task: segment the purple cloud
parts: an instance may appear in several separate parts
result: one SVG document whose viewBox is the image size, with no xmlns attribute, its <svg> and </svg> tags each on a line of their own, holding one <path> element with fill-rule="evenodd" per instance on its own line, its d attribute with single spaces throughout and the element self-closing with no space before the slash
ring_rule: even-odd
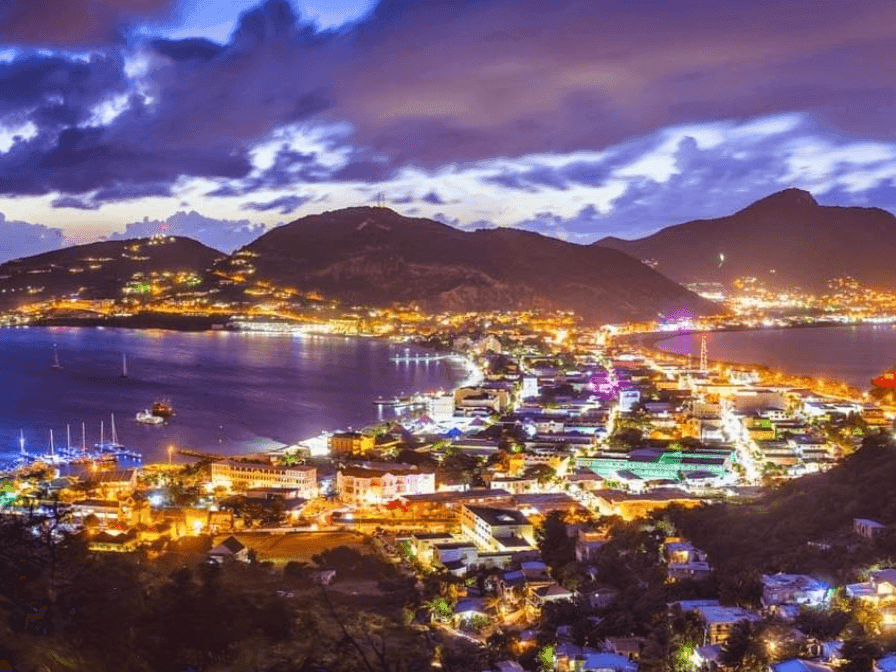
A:
<svg viewBox="0 0 896 672">
<path fill-rule="evenodd" d="M 249 243 L 263 233 L 265 229 L 264 224 L 254 223 L 248 220 L 225 220 L 206 217 L 194 211 L 189 212 L 179 211 L 166 220 L 156 220 L 147 218 L 127 224 L 124 231 L 112 235 L 111 239 L 125 239 L 147 237 L 164 231 L 166 234 L 190 237 L 218 250 L 230 252 Z"/>
<path fill-rule="evenodd" d="M 880 56 L 896 48 L 896 4 L 880 0 L 849 4 L 796 0 L 760 4 L 718 0 L 708 12 L 706 2 L 676 0 L 644 6 L 625 0 L 600 2 L 528 0 L 429 1 L 383 0 L 368 17 L 341 31 L 322 31 L 298 19 L 287 0 L 269 0 L 243 15 L 229 42 L 221 45 L 202 39 L 133 41 L 126 52 L 147 58 L 145 73 L 126 75 L 122 45 L 109 36 L 107 50 L 87 58 L 22 52 L 0 67 L 0 125 L 32 121 L 39 131 L 0 155 L 0 196 L 55 194 L 95 202 L 102 193 L 138 194 L 141 187 L 162 195 L 184 177 L 210 178 L 219 185 L 210 196 L 229 197 L 331 181 L 377 184 L 395 177 L 403 167 L 431 169 L 494 158 L 603 149 L 681 123 L 762 116 L 779 111 L 804 111 L 841 132 L 889 136 L 895 103 L 896 73 L 880 66 Z M 167 10 L 164 0 L 66 1 L 56 17 L 42 4 L 13 0 L 0 15 L 0 39 L 21 43 L 38 28 L 29 7 L 42 7 L 46 44 L 93 43 L 132 19 Z M 603 185 L 625 156 L 599 161 L 511 168 L 483 178 L 492 187 L 532 191 Z M 251 166 L 252 148 L 285 126 L 345 123 L 352 129 L 338 139 L 344 161 L 338 164 L 284 145 L 271 166 L 259 171 Z M 96 119 L 95 109 L 104 99 L 129 94 L 114 119 Z M 102 4 L 96 30 L 84 32 L 78 19 L 93 4 Z M 628 195 L 657 193 L 654 185 L 632 182 Z M 746 178 L 721 174 L 726 188 Z"/>
<path fill-rule="evenodd" d="M 9 44 L 63 47 L 70 46 L 83 47 L 100 46 L 121 40 L 122 31 L 136 20 L 161 17 L 168 13 L 174 5 L 173 0 L 51 0 L 5 0 L 0 6 L 0 42 Z"/>
<path fill-rule="evenodd" d="M 285 196 L 266 202 L 249 202 L 242 205 L 240 209 L 247 210 L 252 210 L 262 212 L 273 210 L 278 210 L 279 214 L 286 215 L 291 213 L 302 205 L 312 200 L 311 197 L 294 195 Z"/>
<path fill-rule="evenodd" d="M 22 221 L 7 220 L 3 213 L 0 213 L 0 263 L 16 258 L 29 256 L 57 249 L 65 245 L 65 238 L 61 229 L 53 228 L 40 224 L 34 224 Z"/>
</svg>

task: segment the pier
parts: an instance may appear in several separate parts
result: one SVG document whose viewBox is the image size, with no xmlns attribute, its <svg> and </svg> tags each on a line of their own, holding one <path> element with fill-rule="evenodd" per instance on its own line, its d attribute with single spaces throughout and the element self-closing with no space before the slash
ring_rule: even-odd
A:
<svg viewBox="0 0 896 672">
<path fill-rule="evenodd" d="M 389 358 L 394 363 L 427 363 L 451 358 L 453 355 L 441 354 L 411 354 L 408 350 L 402 355 L 396 355 Z"/>
</svg>

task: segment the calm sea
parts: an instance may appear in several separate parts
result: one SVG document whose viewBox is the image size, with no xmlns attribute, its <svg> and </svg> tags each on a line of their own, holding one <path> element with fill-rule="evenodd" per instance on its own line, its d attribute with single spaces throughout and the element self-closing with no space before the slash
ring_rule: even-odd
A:
<svg viewBox="0 0 896 672">
<path fill-rule="evenodd" d="M 781 329 L 732 332 L 707 333 L 708 358 L 735 362 L 761 364 L 792 374 L 814 376 L 845 382 L 864 391 L 871 387 L 871 379 L 879 375 L 884 369 L 893 368 L 896 363 L 896 328 L 890 325 L 865 325 L 859 326 Z M 657 344 L 660 349 L 681 354 L 693 354 L 695 363 L 699 359 L 701 334 L 686 334 L 673 337 Z"/>
<path fill-rule="evenodd" d="M 119 441 L 143 453 L 145 459 L 165 459 L 167 445 L 226 453 L 269 449 L 310 437 L 326 429 L 359 428 L 378 419 L 375 398 L 454 387 L 465 375 L 461 364 L 452 359 L 425 363 L 393 363 L 389 358 L 405 349 L 381 341 L 328 336 L 301 336 L 221 332 L 187 333 L 158 330 L 142 331 L 82 328 L 22 328 L 0 330 L 0 458 L 18 451 L 19 429 L 24 430 L 27 447 L 31 452 L 46 452 L 52 428 L 56 447 L 66 443 L 66 426 L 70 424 L 73 444 L 80 445 L 82 422 L 86 424 L 87 445 L 100 441 L 100 422 L 105 421 L 105 439 L 109 439 L 110 414 L 114 414 Z M 168 426 L 144 426 L 135 422 L 135 414 L 160 398 L 170 398 L 177 413 Z M 62 369 L 53 369 L 53 344 L 57 346 Z M 122 353 L 126 353 L 128 377 L 122 379 Z"/>
</svg>

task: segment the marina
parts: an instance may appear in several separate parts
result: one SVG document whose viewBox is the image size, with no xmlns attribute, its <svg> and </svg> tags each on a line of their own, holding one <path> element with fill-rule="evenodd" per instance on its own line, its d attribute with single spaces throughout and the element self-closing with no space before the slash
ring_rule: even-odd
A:
<svg viewBox="0 0 896 672">
<path fill-rule="evenodd" d="M 144 461 L 166 460 L 169 445 L 226 455 L 275 450 L 326 431 L 372 423 L 411 407 L 422 408 L 426 401 L 413 395 L 457 386 L 469 373 L 461 357 L 397 364 L 389 358 L 421 351 L 380 340 L 314 335 L 299 339 L 287 335 L 228 331 L 194 333 L 60 327 L 52 328 L 0 329 L 0 365 L 9 382 L 0 399 L 0 464 L 13 468 L 21 459 L 19 442 L 22 428 L 28 455 L 48 454 L 49 429 L 54 429 L 55 453 L 66 454 L 66 423 L 70 424 L 75 455 L 67 455 L 69 465 L 78 459 L 97 459 L 125 449 L 141 454 Z M 110 412 L 115 414 L 116 437 L 110 442 Z M 86 422 L 86 439 L 81 447 L 78 424 Z M 149 419 L 149 415 L 162 417 L 163 422 Z M 52 367 L 58 357 L 62 368 Z"/>
<path fill-rule="evenodd" d="M 41 463 L 51 467 L 97 463 L 112 463 L 122 460 L 142 462 L 142 454 L 117 442 L 114 426 L 114 416 L 112 416 L 113 440 L 105 443 L 103 435 L 104 431 L 101 423 L 101 438 L 99 443 L 95 444 L 92 450 L 87 450 L 86 433 L 86 425 L 82 423 L 81 446 L 72 446 L 70 425 L 66 425 L 66 444 L 64 448 L 56 448 L 53 429 L 49 429 L 49 438 L 48 449 L 46 453 L 29 452 L 26 445 L 24 430 L 19 430 L 19 449 L 15 460 L 0 462 L 0 472 L 7 472 Z"/>
</svg>

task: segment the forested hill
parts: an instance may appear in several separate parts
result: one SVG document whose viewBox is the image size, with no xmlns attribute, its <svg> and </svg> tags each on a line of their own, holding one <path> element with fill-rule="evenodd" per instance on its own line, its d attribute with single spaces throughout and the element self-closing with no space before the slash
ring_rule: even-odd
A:
<svg viewBox="0 0 896 672">
<path fill-rule="evenodd" d="M 886 557 L 896 557 L 896 510 L 896 447 L 887 435 L 867 438 L 862 448 L 829 472 L 793 480 L 748 504 L 720 504 L 689 511 L 676 511 L 672 516 L 680 532 L 696 545 L 709 553 L 709 559 L 721 575 L 768 573 L 778 571 L 821 574 L 837 582 L 851 579 L 856 568 Z M 875 542 L 868 542 L 852 532 L 853 518 L 870 518 L 891 526 L 890 531 Z"/>
<path fill-rule="evenodd" d="M 433 311 L 524 310 L 542 308 L 574 311 L 585 320 L 600 323 L 653 319 L 659 315 L 719 313 L 723 310 L 621 252 L 601 247 L 578 245 L 530 232 L 511 229 L 464 231 L 428 219 L 404 217 L 386 208 L 358 207 L 309 216 L 269 231 L 217 268 L 226 275 L 238 274 L 247 256 L 252 260 L 256 276 L 275 285 L 316 291 L 351 305 L 387 305 L 393 302 L 412 303 Z"/>
</svg>

